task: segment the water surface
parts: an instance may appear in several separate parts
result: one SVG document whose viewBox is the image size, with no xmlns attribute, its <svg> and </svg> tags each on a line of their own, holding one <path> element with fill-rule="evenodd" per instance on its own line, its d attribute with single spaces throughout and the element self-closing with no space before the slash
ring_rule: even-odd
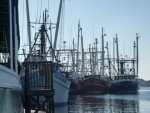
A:
<svg viewBox="0 0 150 113">
<path fill-rule="evenodd" d="M 55 113 L 150 113 L 150 88 L 148 87 L 141 87 L 138 93 L 139 94 L 125 95 L 108 94 L 102 95 L 70 95 L 69 97 L 69 101 L 67 106 L 63 106 L 55 107 Z"/>
</svg>

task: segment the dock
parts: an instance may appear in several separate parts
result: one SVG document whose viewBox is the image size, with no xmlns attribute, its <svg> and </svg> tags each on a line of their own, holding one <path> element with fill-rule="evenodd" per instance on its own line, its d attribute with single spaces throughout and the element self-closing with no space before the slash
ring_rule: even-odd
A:
<svg viewBox="0 0 150 113">
<path fill-rule="evenodd" d="M 53 73 L 52 66 L 52 62 L 50 61 L 41 61 L 39 62 L 25 62 L 25 77 L 20 80 L 23 81 L 24 81 L 24 96 L 23 100 L 25 109 L 25 113 L 39 113 L 39 111 L 43 111 L 47 113 L 54 113 L 54 97 L 53 80 L 53 76 L 52 78 Z"/>
</svg>

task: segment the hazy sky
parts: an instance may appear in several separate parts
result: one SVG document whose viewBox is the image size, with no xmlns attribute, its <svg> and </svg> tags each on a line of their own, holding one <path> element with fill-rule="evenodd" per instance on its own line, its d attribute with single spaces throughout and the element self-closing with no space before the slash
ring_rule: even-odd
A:
<svg viewBox="0 0 150 113">
<path fill-rule="evenodd" d="M 105 38 L 105 46 L 107 41 L 109 42 L 110 52 L 112 53 L 113 38 L 117 32 L 118 36 L 120 54 L 132 56 L 133 54 L 133 42 L 136 38 L 136 33 L 139 33 L 140 38 L 139 39 L 139 77 L 146 80 L 150 80 L 150 59 L 149 61 L 150 55 L 149 51 L 150 47 L 150 0 L 65 0 L 64 26 L 64 39 L 68 45 L 72 42 L 70 38 L 75 38 L 75 42 L 77 38 L 77 28 L 79 18 L 80 20 L 80 24 L 83 29 L 84 45 L 85 48 L 88 48 L 88 44 L 92 44 L 94 39 L 97 38 L 100 45 L 101 39 L 101 28 L 104 27 L 106 35 Z M 32 22 L 36 20 L 36 18 L 42 16 L 43 9 L 47 8 L 49 11 L 49 15 L 52 22 L 56 23 L 57 16 L 59 3 L 59 0 L 29 0 L 30 10 L 30 17 Z M 26 39 L 27 35 L 26 28 L 26 9 L 25 0 L 19 0 L 19 4 L 20 26 L 20 30 L 21 38 Z"/>
</svg>

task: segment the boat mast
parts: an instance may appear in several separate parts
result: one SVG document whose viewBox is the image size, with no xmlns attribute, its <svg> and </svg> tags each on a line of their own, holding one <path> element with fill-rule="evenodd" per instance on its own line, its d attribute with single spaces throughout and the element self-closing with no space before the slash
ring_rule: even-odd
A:
<svg viewBox="0 0 150 113">
<path fill-rule="evenodd" d="M 92 55 L 91 48 L 91 44 L 89 44 L 89 48 L 90 58 L 90 71 L 92 75 L 92 63 L 91 58 L 92 60 L 92 56 L 91 53 Z"/>
<path fill-rule="evenodd" d="M 103 34 L 103 26 L 102 28 L 102 75 L 104 75 L 104 36 L 106 36 L 106 34 Z"/>
<path fill-rule="evenodd" d="M 10 54 L 10 69 L 13 70 L 13 51 L 12 38 L 12 0 L 9 0 L 9 19 L 10 27 L 9 25 L 10 29 L 9 31 L 10 33 L 10 48 L 9 46 Z"/>
<path fill-rule="evenodd" d="M 29 5 L 28 0 L 26 0 L 26 6 L 27 12 L 26 10 L 27 16 L 27 30 L 28 34 L 29 46 L 29 54 L 31 50 L 31 33 L 30 22 L 30 18 L 29 9 Z M 29 59 L 30 61 L 30 58 Z"/>
<path fill-rule="evenodd" d="M 120 73 L 119 70 L 119 56 L 118 43 L 118 37 L 116 33 L 116 49 L 117 55 L 117 59 L 118 71 L 118 75 Z"/>
<path fill-rule="evenodd" d="M 137 51 L 137 55 L 136 53 L 137 57 L 137 74 L 138 76 L 138 71 L 139 59 L 138 46 L 138 39 L 139 37 L 137 32 L 136 34 L 136 41 Z"/>
<path fill-rule="evenodd" d="M 15 57 L 14 55 L 15 59 L 15 70 L 17 74 L 18 72 L 18 61 L 17 63 L 18 59 L 18 43 L 17 30 L 16 17 L 16 7 L 14 7 L 14 28 L 15 38 L 14 36 L 15 40 L 15 46 L 14 44 L 15 48 Z"/>
<path fill-rule="evenodd" d="M 56 46 L 58 34 L 59 27 L 60 19 L 61 15 L 62 3 L 63 0 L 60 0 L 59 10 L 57 18 L 56 31 L 55 32 L 54 45 L 53 49 L 54 51 L 54 55 L 52 59 L 53 60 L 54 59 Z"/>
<path fill-rule="evenodd" d="M 113 38 L 113 62 L 115 68 L 115 40 L 117 39 Z"/>
<path fill-rule="evenodd" d="M 96 51 L 95 54 L 95 60 L 96 68 L 95 68 L 97 71 L 98 73 L 98 57 L 97 46 L 98 42 L 96 37 L 95 42 L 96 47 L 94 48 L 96 48 L 95 51 Z"/>
<path fill-rule="evenodd" d="M 43 24 L 41 26 L 39 32 L 40 30 L 40 37 L 41 35 L 40 40 L 41 40 L 40 45 L 40 55 L 41 53 L 40 57 L 41 55 L 41 61 L 43 59 L 47 59 L 44 57 L 46 53 L 46 42 L 45 33 L 47 32 L 46 29 L 46 23 L 45 25 L 46 21 L 46 9 L 44 13 L 43 11 Z M 43 55 L 44 55 L 44 56 L 43 57 Z"/>
<path fill-rule="evenodd" d="M 136 45 L 134 40 L 133 47 L 133 72 L 135 75 L 135 51 Z"/>
<path fill-rule="evenodd" d="M 77 47 L 77 51 L 76 64 L 76 75 L 78 75 L 78 64 L 79 52 L 79 43 L 80 31 L 80 21 L 79 19 L 78 26 L 78 34 Z"/>
<path fill-rule="evenodd" d="M 84 54 L 83 41 L 82 28 L 81 29 L 81 46 L 82 58 L 82 75 L 84 75 L 84 70 L 85 72 L 84 67 Z"/>
<path fill-rule="evenodd" d="M 72 59 L 73 71 L 73 75 L 75 75 L 75 52 L 74 41 L 74 37 L 73 40 L 73 51 L 71 51 L 72 53 Z"/>
<path fill-rule="evenodd" d="M 109 51 L 109 46 L 107 41 L 106 45 L 107 53 L 108 65 L 109 76 L 111 79 L 111 71 L 110 64 Z"/>
<path fill-rule="evenodd" d="M 91 50 L 91 59 L 92 63 L 91 61 L 92 65 L 92 74 L 95 74 L 94 68 L 95 70 L 94 63 L 94 47 L 92 47 Z"/>
</svg>

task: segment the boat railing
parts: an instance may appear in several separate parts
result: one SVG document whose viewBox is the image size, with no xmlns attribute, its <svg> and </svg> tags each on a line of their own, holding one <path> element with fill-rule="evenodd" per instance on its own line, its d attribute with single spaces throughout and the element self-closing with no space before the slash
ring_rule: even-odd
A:
<svg viewBox="0 0 150 113">
<path fill-rule="evenodd" d="M 0 65 L 5 66 L 5 67 L 9 68 L 9 63 L 0 63 Z"/>
<path fill-rule="evenodd" d="M 48 61 L 43 61 L 39 62 L 26 62 L 26 66 L 25 75 L 24 80 L 25 78 L 25 84 L 27 85 L 25 85 L 28 90 L 36 88 L 49 89 L 53 89 L 52 86 L 53 88 L 52 83 L 53 80 L 52 75 L 52 62 Z"/>
</svg>

